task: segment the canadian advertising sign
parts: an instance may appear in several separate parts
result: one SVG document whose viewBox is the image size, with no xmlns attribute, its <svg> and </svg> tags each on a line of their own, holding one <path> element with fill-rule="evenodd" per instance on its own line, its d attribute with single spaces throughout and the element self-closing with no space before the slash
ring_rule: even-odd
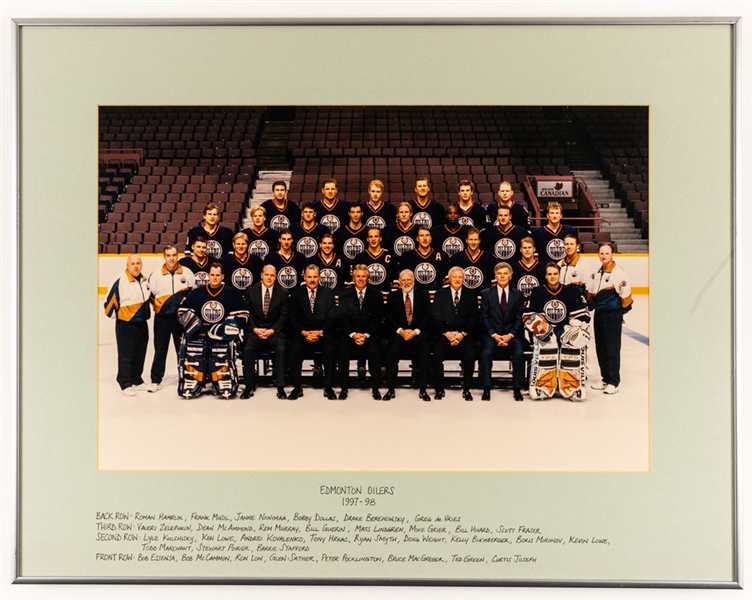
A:
<svg viewBox="0 0 752 600">
<path fill-rule="evenodd" d="M 537 184 L 537 189 L 536 191 L 538 198 L 573 198 L 573 183 L 572 179 L 541 180 L 539 177 L 536 182 Z"/>
</svg>

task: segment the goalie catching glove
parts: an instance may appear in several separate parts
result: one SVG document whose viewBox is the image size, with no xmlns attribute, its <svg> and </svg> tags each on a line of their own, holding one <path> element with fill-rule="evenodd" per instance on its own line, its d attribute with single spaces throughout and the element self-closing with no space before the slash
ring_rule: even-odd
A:
<svg viewBox="0 0 752 600">
<path fill-rule="evenodd" d="M 562 344 L 569 347 L 579 349 L 586 347 L 590 341 L 591 337 L 590 333 L 586 327 L 586 324 L 574 318 L 569 324 L 565 325 L 561 337 Z"/>
<path fill-rule="evenodd" d="M 241 331 L 240 322 L 236 317 L 230 317 L 222 323 L 213 325 L 208 331 L 208 335 L 211 339 L 225 341 L 231 341 L 237 339 L 239 336 Z"/>
</svg>

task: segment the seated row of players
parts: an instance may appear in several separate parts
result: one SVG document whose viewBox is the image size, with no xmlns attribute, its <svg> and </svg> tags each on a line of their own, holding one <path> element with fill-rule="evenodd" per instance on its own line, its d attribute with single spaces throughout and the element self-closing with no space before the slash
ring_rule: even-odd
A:
<svg viewBox="0 0 752 600">
<path fill-rule="evenodd" d="M 627 275 L 614 263 L 610 245 L 600 247 L 601 268 L 596 272 L 586 270 L 576 251 L 576 239 L 567 237 L 567 247 L 574 250 L 573 256 L 545 266 L 545 284 L 531 289 L 528 299 L 510 284 L 514 270 L 507 262 L 494 265 L 495 286 L 481 292 L 481 314 L 477 315 L 477 294 L 465 287 L 465 269 L 456 266 L 449 270 L 448 286 L 437 292 L 433 306 L 427 293 L 416 285 L 413 271 L 406 269 L 399 274 L 399 286 L 386 303 L 386 330 L 390 335 L 387 355 L 388 399 L 394 397 L 396 367 L 405 347 L 415 347 L 420 395 L 426 401 L 429 348 L 433 348 L 436 398 L 443 397 L 443 361 L 447 350 L 457 345 L 465 375 L 463 397 L 471 399 L 468 373 L 472 376 L 476 347 L 481 348 L 481 379 L 484 399 L 490 398 L 490 360 L 497 345 L 509 350 L 513 363 L 514 399 L 521 399 L 523 337 L 520 330 L 523 320 L 535 337 L 531 386 L 532 398 L 549 397 L 558 389 L 565 398 L 583 398 L 584 347 L 589 339 L 587 328 L 589 317 L 583 295 L 585 291 L 596 309 L 595 335 L 602 380 L 592 387 L 614 394 L 618 389 L 622 314 L 632 305 Z M 280 284 L 276 267 L 270 263 L 262 268 L 261 282 L 244 290 L 245 302 L 234 287 L 224 284 L 224 266 L 213 262 L 207 273 L 207 286 L 195 286 L 199 278 L 177 261 L 177 249 L 169 247 L 164 250 L 165 265 L 146 279 L 141 275 L 141 260 L 136 254 L 129 257 L 126 272 L 115 280 L 105 302 L 105 313 L 117 319 L 118 382 L 127 396 L 140 386 L 148 336 L 147 324 L 150 303 L 155 307 L 155 352 L 148 391 L 159 390 L 171 338 L 180 354 L 180 395 L 195 396 L 210 377 L 215 394 L 227 397 L 235 395 L 238 385 L 234 354 L 235 342 L 246 327 L 246 397 L 253 393 L 253 366 L 259 344 L 272 343 L 277 357 L 278 397 L 284 397 L 286 311 L 288 290 Z M 320 268 L 312 264 L 304 267 L 304 284 L 293 289 L 290 295 L 290 354 L 295 398 L 300 396 L 300 366 L 306 343 L 321 344 L 324 357 L 326 396 L 332 397 L 334 347 L 341 348 L 339 363 L 359 355 L 370 360 L 374 398 L 379 398 L 379 344 L 369 343 L 381 333 L 383 294 L 368 284 L 371 274 L 367 266 L 360 262 L 353 270 L 353 287 L 343 293 L 338 304 L 333 290 L 321 284 Z M 336 323 L 347 335 L 345 343 L 336 345 L 330 328 Z M 343 394 L 347 397 L 347 367 L 343 367 Z M 525 315 L 519 315 L 523 300 L 526 304 Z M 440 336 L 432 341 L 429 330 Z"/>
<path fill-rule="evenodd" d="M 428 199 L 429 186 L 426 178 L 416 181 L 416 199 L 395 206 L 382 200 L 383 184 L 376 179 L 369 184 L 369 201 L 347 204 L 337 198 L 337 189 L 335 180 L 327 180 L 322 190 L 324 198 L 314 203 L 305 203 L 300 207 L 286 199 L 287 185 L 280 180 L 273 185 L 274 198 L 251 209 L 251 226 L 241 230 L 246 234 L 250 253 L 263 259 L 277 248 L 280 232 L 290 230 L 296 250 L 309 259 L 318 252 L 321 237 L 328 231 L 334 235 L 335 251 L 352 260 L 365 249 L 368 229 L 374 227 L 382 230 L 384 247 L 397 256 L 416 248 L 419 227 L 428 227 L 437 246 L 450 257 L 465 250 L 465 234 L 470 227 L 482 231 L 482 249 L 492 253 L 500 260 L 520 260 L 520 239 L 531 235 L 542 252 L 541 259 L 559 261 L 563 256 L 563 238 L 575 229 L 561 223 L 562 207 L 554 201 L 547 206 L 547 224 L 529 231 L 529 216 L 523 205 L 512 200 L 513 192 L 509 182 L 501 182 L 498 194 L 500 200 L 485 207 L 472 200 L 473 187 L 470 181 L 459 182 L 459 202 L 445 208 L 437 202 Z M 220 259 L 232 251 L 233 232 L 227 227 L 219 226 L 219 206 L 210 203 L 204 210 L 204 223 L 191 228 L 188 233 L 185 253 L 190 256 L 195 238 L 202 237 L 207 241 L 207 255 L 213 259 Z"/>
</svg>

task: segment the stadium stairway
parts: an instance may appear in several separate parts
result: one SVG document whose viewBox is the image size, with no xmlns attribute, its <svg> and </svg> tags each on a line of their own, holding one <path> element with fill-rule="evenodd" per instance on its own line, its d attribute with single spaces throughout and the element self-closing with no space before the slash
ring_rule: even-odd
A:
<svg viewBox="0 0 752 600">
<path fill-rule="evenodd" d="M 619 253 L 648 253 L 648 239 L 642 239 L 641 230 L 636 227 L 633 221 L 627 214 L 626 209 L 622 207 L 619 199 L 615 197 L 614 192 L 609 186 L 608 180 L 603 178 L 602 172 L 595 170 L 572 170 L 573 175 L 583 178 L 599 207 L 600 215 L 611 223 L 602 223 L 600 230 L 611 233 L 611 239 L 616 242 Z"/>
</svg>

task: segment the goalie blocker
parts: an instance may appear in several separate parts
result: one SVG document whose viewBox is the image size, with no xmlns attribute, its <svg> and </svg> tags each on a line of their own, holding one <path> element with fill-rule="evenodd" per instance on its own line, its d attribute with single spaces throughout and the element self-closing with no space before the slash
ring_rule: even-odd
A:
<svg viewBox="0 0 752 600">
<path fill-rule="evenodd" d="M 526 302 L 523 318 L 526 327 L 532 334 L 534 344 L 530 375 L 530 397 L 535 400 L 553 397 L 557 391 L 562 397 L 578 402 L 585 398 L 585 349 L 590 340 L 588 328 L 590 316 L 585 299 L 576 288 L 562 286 L 559 282 L 560 267 L 553 262 L 546 265 L 546 283 L 534 289 Z"/>
</svg>

